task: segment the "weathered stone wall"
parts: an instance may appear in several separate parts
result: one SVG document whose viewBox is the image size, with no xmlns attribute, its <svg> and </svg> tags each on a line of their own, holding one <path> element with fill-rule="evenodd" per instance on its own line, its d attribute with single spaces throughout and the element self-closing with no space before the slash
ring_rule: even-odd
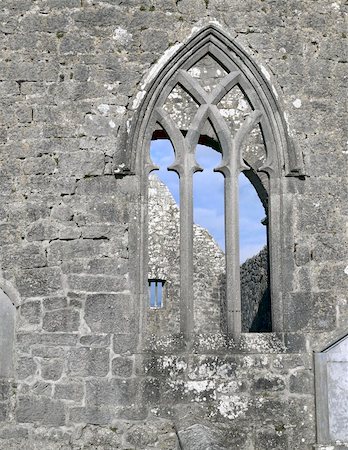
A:
<svg viewBox="0 0 348 450">
<path fill-rule="evenodd" d="M 184 430 L 195 424 L 208 427 L 225 448 L 258 449 L 309 449 L 316 442 L 312 350 L 318 350 L 348 327 L 347 276 L 347 222 L 346 79 L 346 30 L 343 1 L 165 0 L 144 1 L 42 0 L 2 0 L 0 15 L 0 196 L 0 286 L 17 307 L 13 377 L 0 380 L 0 449 L 67 449 L 150 448 L 174 449 Z M 243 335 L 239 346 L 220 339 L 197 338 L 191 350 L 184 349 L 179 339 L 138 345 L 141 304 L 137 285 L 139 236 L 138 229 L 140 199 L 139 174 L 115 179 L 111 165 L 125 150 L 126 123 L 139 105 L 139 93 L 146 78 L 165 52 L 186 41 L 192 32 L 212 21 L 217 23 L 253 57 L 276 92 L 294 144 L 304 155 L 307 178 L 282 178 L 280 189 L 282 211 L 281 285 L 284 333 Z"/>
</svg>

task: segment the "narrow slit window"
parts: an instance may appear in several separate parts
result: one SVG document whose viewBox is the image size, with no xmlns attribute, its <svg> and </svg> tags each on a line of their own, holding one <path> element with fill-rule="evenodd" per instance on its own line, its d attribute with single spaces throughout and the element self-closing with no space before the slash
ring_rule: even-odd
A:
<svg viewBox="0 0 348 450">
<path fill-rule="evenodd" d="M 157 309 L 159 308 L 163 308 L 164 288 L 165 281 L 164 280 L 156 279 L 150 279 L 149 281 L 148 279 L 149 292 L 150 308 Z"/>
</svg>

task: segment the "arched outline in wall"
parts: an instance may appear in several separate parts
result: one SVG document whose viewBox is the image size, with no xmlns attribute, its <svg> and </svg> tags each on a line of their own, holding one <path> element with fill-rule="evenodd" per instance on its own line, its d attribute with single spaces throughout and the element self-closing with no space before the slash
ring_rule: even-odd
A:
<svg viewBox="0 0 348 450">
<path fill-rule="evenodd" d="M 255 124 L 260 123 L 267 150 L 267 160 L 260 170 L 268 174 L 269 180 L 268 197 L 269 225 L 270 285 L 272 304 L 272 322 L 274 331 L 283 331 L 281 286 L 280 251 L 282 242 L 281 229 L 282 207 L 281 203 L 282 189 L 281 177 L 288 175 L 299 176 L 303 175 L 301 159 L 287 136 L 285 124 L 271 88 L 255 63 L 236 43 L 231 41 L 222 31 L 214 26 L 208 26 L 192 37 L 165 65 L 150 86 L 134 119 L 127 148 L 130 170 L 140 175 L 141 182 L 142 208 L 140 220 L 141 237 L 140 276 L 140 294 L 143 298 L 147 291 L 146 275 L 147 259 L 147 233 L 143 226 L 146 222 L 147 186 L 147 176 L 152 167 L 149 157 L 149 148 L 156 121 L 165 128 L 175 148 L 180 148 L 183 136 L 174 129 L 170 119 L 159 108 L 176 84 L 190 85 L 190 91 L 200 104 L 206 106 L 192 127 L 189 146 L 193 147 L 200 134 L 200 128 L 204 120 L 210 120 L 220 140 L 224 141 L 223 147 L 232 145 L 226 138 L 227 132 L 223 123 L 216 119 L 213 111 L 218 101 L 235 85 L 239 85 L 251 101 L 254 110 L 241 133 L 234 139 L 242 141 Z M 224 80 L 225 85 L 213 91 L 207 101 L 207 94 L 185 76 L 185 72 L 206 54 L 210 55 L 226 68 L 228 73 Z M 229 333 L 237 339 L 241 330 L 233 330 Z M 233 328 L 233 317 L 230 328 Z M 241 168 L 244 163 L 240 160 Z"/>
<path fill-rule="evenodd" d="M 10 378 L 13 376 L 14 366 L 13 355 L 14 357 L 15 328 L 16 308 L 19 304 L 19 295 L 16 289 L 12 285 L 11 283 L 7 282 L 0 276 L 0 352 L 0 377 Z"/>
<path fill-rule="evenodd" d="M 12 283 L 6 280 L 1 274 L 1 269 L 0 272 L 0 288 L 9 298 L 15 307 L 16 307 L 20 306 L 21 302 L 20 294 L 19 294 L 18 290 L 14 287 Z"/>
</svg>

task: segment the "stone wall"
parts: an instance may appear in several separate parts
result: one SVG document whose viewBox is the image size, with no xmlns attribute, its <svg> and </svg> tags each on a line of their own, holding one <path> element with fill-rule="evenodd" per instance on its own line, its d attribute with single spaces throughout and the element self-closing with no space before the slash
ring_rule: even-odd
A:
<svg viewBox="0 0 348 450">
<path fill-rule="evenodd" d="M 0 381 L 0 449 L 175 449 L 179 438 L 184 449 L 195 426 L 201 436 L 215 436 L 219 447 L 247 449 L 310 449 L 316 441 L 312 350 L 320 350 L 348 327 L 346 222 L 347 218 L 346 109 L 346 32 L 344 2 L 311 1 L 167 0 L 140 1 L 48 0 L 2 0 L 0 15 L 0 197 L 0 287 L 16 305 L 16 332 L 13 376 Z M 113 175 L 113 163 L 118 163 L 125 150 L 127 133 L 149 76 L 194 32 L 212 22 L 223 29 L 257 63 L 277 95 L 293 144 L 304 156 L 306 178 L 281 177 L 277 197 L 281 204 L 280 292 L 283 308 L 279 311 L 284 325 L 282 333 L 244 334 L 239 344 L 227 341 L 218 334 L 210 338 L 198 335 L 188 350 L 177 336 L 145 343 L 141 332 L 144 302 L 139 286 L 139 236 L 142 194 L 139 173 L 122 177 Z"/>
</svg>

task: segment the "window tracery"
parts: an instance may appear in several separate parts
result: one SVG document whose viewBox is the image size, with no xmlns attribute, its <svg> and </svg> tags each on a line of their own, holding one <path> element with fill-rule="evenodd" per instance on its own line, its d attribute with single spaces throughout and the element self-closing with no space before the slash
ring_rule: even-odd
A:
<svg viewBox="0 0 348 450">
<path fill-rule="evenodd" d="M 241 332 L 241 297 L 239 251 L 239 232 L 238 177 L 242 170 L 255 187 L 266 210 L 270 236 L 271 287 L 273 330 L 281 330 L 281 297 L 276 286 L 280 278 L 279 257 L 280 229 L 279 225 L 281 185 L 280 180 L 285 168 L 288 175 L 301 175 L 301 167 L 298 156 L 288 141 L 274 96 L 257 67 L 241 49 L 214 27 L 208 27 L 193 38 L 173 59 L 153 83 L 144 101 L 132 135 L 132 164 L 137 163 L 141 173 L 145 192 L 149 173 L 156 169 L 149 155 L 150 142 L 154 134 L 168 136 L 175 151 L 175 160 L 168 170 L 175 171 L 180 177 L 180 330 L 189 340 L 194 328 L 193 309 L 193 174 L 202 170 L 195 158 L 195 149 L 202 139 L 214 141 L 222 156 L 221 164 L 214 170 L 223 174 L 225 187 L 226 305 L 226 333 L 237 340 Z M 147 217 L 141 218 L 143 224 Z"/>
</svg>

